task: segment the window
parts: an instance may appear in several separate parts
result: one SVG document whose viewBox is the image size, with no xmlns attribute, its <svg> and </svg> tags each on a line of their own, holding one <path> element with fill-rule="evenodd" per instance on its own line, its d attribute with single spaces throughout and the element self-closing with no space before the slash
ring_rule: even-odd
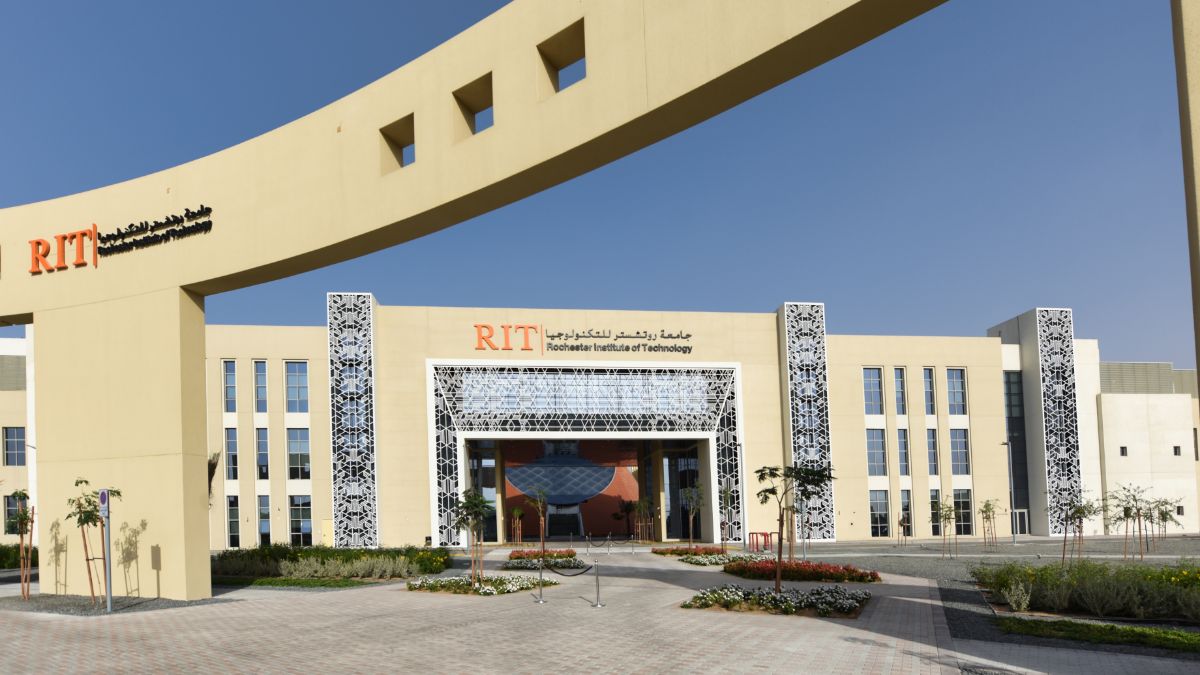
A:
<svg viewBox="0 0 1200 675">
<path fill-rule="evenodd" d="M 952 468 L 952 475 L 970 475 L 970 465 L 968 435 L 968 431 L 964 429 L 950 429 L 950 437 Z"/>
<path fill-rule="evenodd" d="M 26 442 L 25 427 L 3 427 L 3 435 L 4 465 L 11 466 L 22 466 L 26 465 Z"/>
<path fill-rule="evenodd" d="M 913 536 L 912 527 L 912 515 L 911 494 L 911 490 L 901 490 L 901 516 L 900 525 L 902 528 L 904 536 L 910 537 Z"/>
<path fill-rule="evenodd" d="M 253 362 L 254 372 L 254 381 L 255 413 L 267 413 L 267 365 L 265 361 L 258 360 Z"/>
<path fill-rule="evenodd" d="M 1173 446 L 1173 455 L 1179 457 L 1177 456 L 1181 456 L 1181 446 Z"/>
<path fill-rule="evenodd" d="M 872 537 L 889 537 L 888 499 L 886 490 L 869 490 L 871 534 Z"/>
<path fill-rule="evenodd" d="M 492 74 L 490 72 L 453 92 L 453 96 L 460 110 L 464 124 L 459 126 L 457 135 L 459 140 L 481 132 L 493 126 L 494 122 L 493 99 L 493 81 Z"/>
<path fill-rule="evenodd" d="M 879 368 L 864 368 L 863 372 L 865 407 L 865 414 L 872 415 L 876 415 L 883 414 L 882 379 L 882 370 Z"/>
<path fill-rule="evenodd" d="M 293 495 L 289 497 L 290 515 L 290 541 L 293 546 L 312 546 L 311 496 L 305 495 Z"/>
<path fill-rule="evenodd" d="M 927 367 L 923 369 L 925 412 L 926 415 L 931 416 L 936 414 L 935 401 L 935 388 L 934 369 Z"/>
<path fill-rule="evenodd" d="M 1119 456 L 1124 457 L 1128 456 L 1128 450 L 1127 446 L 1120 446 L 1119 451 Z"/>
<path fill-rule="evenodd" d="M 971 489 L 954 489 L 953 494 L 955 517 L 955 526 L 956 534 L 961 535 L 973 535 L 973 530 L 971 496 Z"/>
<path fill-rule="evenodd" d="M 308 363 L 300 361 L 291 361 L 285 363 L 286 373 L 287 404 L 286 411 L 292 413 L 309 413 L 308 384 Z"/>
<path fill-rule="evenodd" d="M 310 479 L 309 429 L 304 428 L 287 429 L 287 440 L 289 479 Z"/>
<path fill-rule="evenodd" d="M 929 476 L 937 476 L 939 473 L 937 429 L 927 429 L 927 444 L 929 472 Z"/>
<path fill-rule="evenodd" d="M 1183 505 L 1177 505 L 1176 508 L 1176 514 L 1177 516 L 1181 516 L 1185 515 L 1185 510 Z"/>
<path fill-rule="evenodd" d="M 586 61 L 584 33 L 584 20 L 579 20 L 537 46 L 553 90 L 559 92 L 586 77 Z"/>
<path fill-rule="evenodd" d="M 870 429 L 866 430 L 867 438 L 868 476 L 886 476 L 887 472 L 885 439 L 884 437 L 885 431 L 881 429 Z"/>
<path fill-rule="evenodd" d="M 381 154 L 382 159 L 381 170 L 385 174 L 400 168 L 408 166 L 415 162 L 415 114 L 410 114 L 379 129 L 385 151 Z"/>
<path fill-rule="evenodd" d="M 256 442 L 256 455 L 257 479 L 266 481 L 269 477 L 269 457 L 268 430 L 264 428 L 255 428 Z"/>
<path fill-rule="evenodd" d="M 224 411 L 228 413 L 236 412 L 236 363 L 230 359 L 222 362 L 223 372 Z"/>
<path fill-rule="evenodd" d="M 17 498 L 13 496 L 4 496 L 4 521 L 3 532 L 7 535 L 14 535 L 19 534 L 15 520 L 18 514 L 19 504 Z"/>
<path fill-rule="evenodd" d="M 240 547 L 239 518 L 239 505 L 237 496 L 227 496 L 228 523 L 228 545 L 231 549 Z"/>
<path fill-rule="evenodd" d="M 947 382 L 949 414 L 954 415 L 963 415 L 967 414 L 967 395 L 965 379 L 965 369 L 955 368 L 947 369 Z"/>
<path fill-rule="evenodd" d="M 895 411 L 897 415 L 906 415 L 906 395 L 905 372 L 905 368 L 894 368 L 895 392 Z"/>
<path fill-rule="evenodd" d="M 932 532 L 932 536 L 941 536 L 940 503 L 940 490 L 936 489 L 930 489 L 930 501 Z"/>
<path fill-rule="evenodd" d="M 237 437 L 237 430 L 234 428 L 225 428 L 225 435 L 226 465 L 226 479 L 235 480 L 238 478 L 238 460 Z"/>
<path fill-rule="evenodd" d="M 897 429 L 898 439 L 899 469 L 899 475 L 904 476 L 910 475 L 909 440 L 907 429 Z"/>
<path fill-rule="evenodd" d="M 1023 391 L 1022 376 L 1020 371 L 1004 371 L 1004 384 L 1005 416 L 1008 418 L 1023 418 Z"/>
<path fill-rule="evenodd" d="M 269 504 L 270 498 L 266 495 L 259 495 L 257 499 L 258 503 L 258 518 L 259 540 L 260 546 L 269 546 L 271 543 L 270 530 L 270 511 Z"/>
</svg>

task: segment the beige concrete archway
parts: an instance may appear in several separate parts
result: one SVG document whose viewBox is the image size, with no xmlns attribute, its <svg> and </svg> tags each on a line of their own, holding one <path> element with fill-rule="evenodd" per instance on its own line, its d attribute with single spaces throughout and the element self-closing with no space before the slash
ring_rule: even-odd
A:
<svg viewBox="0 0 1200 675">
<path fill-rule="evenodd" d="M 145 523 L 139 585 L 171 598 L 201 598 L 210 595 L 206 541 L 205 434 L 203 396 L 204 296 L 307 271 L 422 236 L 555 185 L 674 134 L 848 51 L 939 4 L 944 0 L 705 0 L 686 2 L 667 0 L 517 0 L 439 47 L 359 91 L 272 132 L 202 159 L 106 188 L 0 211 L 0 322 L 35 324 L 37 465 L 43 592 L 81 593 L 87 581 L 72 528 L 63 519 L 76 476 L 125 489 L 126 499 L 116 505 L 117 523 Z M 557 92 L 556 69 L 584 55 L 586 79 Z M 492 106 L 495 126 L 475 134 L 473 115 Z M 121 232 L 128 224 L 144 222 L 147 230 Z M 406 162 L 407 145 L 415 145 L 415 161 Z"/>
</svg>

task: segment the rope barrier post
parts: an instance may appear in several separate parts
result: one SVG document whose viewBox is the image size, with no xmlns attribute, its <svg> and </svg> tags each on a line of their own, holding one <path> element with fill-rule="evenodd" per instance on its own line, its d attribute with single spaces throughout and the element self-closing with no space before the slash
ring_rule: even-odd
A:
<svg viewBox="0 0 1200 675">
<path fill-rule="evenodd" d="M 539 591 L 537 599 L 535 601 L 536 604 L 545 604 L 545 600 L 543 598 L 543 593 L 544 585 L 543 580 L 544 566 L 544 560 L 541 560 L 539 566 L 539 585 L 538 589 Z"/>
<path fill-rule="evenodd" d="M 607 555 L 611 556 L 612 551 L 612 547 L 611 534 L 608 540 L 607 545 L 608 543 L 607 550 Z"/>
<path fill-rule="evenodd" d="M 600 586 L 599 565 L 594 563 L 593 568 L 595 572 L 596 592 L 596 600 L 592 607 L 595 608 L 602 608 L 606 606 L 600 602 Z"/>
</svg>

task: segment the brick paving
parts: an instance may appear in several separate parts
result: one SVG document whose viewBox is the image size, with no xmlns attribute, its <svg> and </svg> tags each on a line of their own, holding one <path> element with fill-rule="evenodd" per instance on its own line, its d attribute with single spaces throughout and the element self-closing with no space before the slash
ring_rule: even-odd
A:
<svg viewBox="0 0 1200 675">
<path fill-rule="evenodd" d="M 715 568 L 696 568 L 646 553 L 597 554 L 601 568 L 603 609 L 593 609 L 594 578 L 589 574 L 545 590 L 547 605 L 534 604 L 529 593 L 483 597 L 407 592 L 401 583 L 326 592 L 246 588 L 221 594 L 228 602 L 103 617 L 80 617 L 0 611 L 0 673 L 97 672 L 310 672 L 324 670 L 364 672 L 559 672 L 645 673 L 684 672 L 954 673 L 964 668 L 972 672 L 1137 673 L 1196 672 L 1193 661 L 951 639 L 933 581 L 886 574 L 884 583 L 868 586 L 875 597 L 857 620 L 790 617 L 711 610 L 683 610 L 677 606 L 699 588 L 735 581 Z M 4 585 L 0 595 L 16 595 L 15 585 Z M 504 552 L 492 552 L 489 565 L 498 564 Z"/>
</svg>

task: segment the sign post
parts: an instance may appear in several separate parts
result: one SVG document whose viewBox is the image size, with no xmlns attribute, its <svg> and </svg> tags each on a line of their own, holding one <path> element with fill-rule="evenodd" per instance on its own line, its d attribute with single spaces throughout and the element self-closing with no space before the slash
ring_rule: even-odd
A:
<svg viewBox="0 0 1200 675">
<path fill-rule="evenodd" d="M 99 515 L 103 519 L 105 556 L 105 585 L 107 605 L 107 613 L 111 614 L 112 610 L 111 553 L 111 526 L 108 489 L 102 489 L 98 491 Z"/>
</svg>

